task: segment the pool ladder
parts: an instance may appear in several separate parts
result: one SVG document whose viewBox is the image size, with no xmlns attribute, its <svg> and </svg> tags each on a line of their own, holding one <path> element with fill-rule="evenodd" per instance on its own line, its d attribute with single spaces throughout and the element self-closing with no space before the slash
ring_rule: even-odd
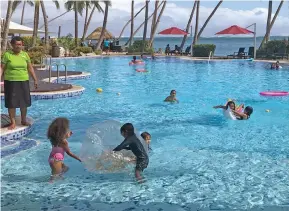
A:
<svg viewBox="0 0 289 211">
<path fill-rule="evenodd" d="M 53 63 L 49 65 L 49 82 L 51 82 L 52 68 L 52 67 L 54 64 L 57 68 L 57 83 L 59 83 L 59 68 L 60 66 L 64 66 L 65 70 L 65 84 L 67 81 L 67 66 L 65 64 L 61 64 Z"/>
</svg>

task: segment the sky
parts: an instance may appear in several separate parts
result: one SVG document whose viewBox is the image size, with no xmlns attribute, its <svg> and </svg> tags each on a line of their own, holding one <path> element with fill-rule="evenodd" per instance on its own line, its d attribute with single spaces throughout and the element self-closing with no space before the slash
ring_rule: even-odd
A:
<svg viewBox="0 0 289 211">
<path fill-rule="evenodd" d="M 232 25 L 237 25 L 245 27 L 253 23 L 257 23 L 257 36 L 263 36 L 266 28 L 268 1 L 263 0 L 255 1 L 244 0 L 242 1 L 230 0 L 232 1 L 224 0 L 207 26 L 202 35 L 204 37 L 212 37 L 215 33 Z M 175 26 L 185 30 L 193 5 L 194 1 L 179 1 L 168 0 L 166 8 L 160 22 L 157 32 L 169 27 Z M 118 37 L 124 25 L 130 18 L 131 0 L 111 0 L 112 5 L 109 9 L 107 28 L 112 34 Z M 71 32 L 74 36 L 74 13 L 70 12 L 65 15 L 50 23 L 49 24 L 49 30 L 52 36 L 56 36 L 58 31 L 58 27 L 61 26 L 61 36 L 64 36 Z M 289 36 L 289 0 L 286 0 L 272 29 L 271 35 Z M 201 27 L 213 9 L 217 5 L 218 1 L 213 1 L 203 0 L 200 4 L 200 16 L 199 27 Z M 64 1 L 60 1 L 60 8 L 58 11 L 51 0 L 46 0 L 45 3 L 48 19 L 51 19 L 65 12 Z M 87 35 L 88 35 L 96 28 L 102 26 L 103 18 L 103 14 L 95 11 Z M 33 23 L 34 12 L 34 8 L 26 5 L 24 25 L 32 27 Z M 21 4 L 13 14 L 12 21 L 20 23 L 22 8 Z M 79 36 L 82 37 L 85 14 L 85 10 L 79 18 Z M 143 10 L 135 20 L 135 29 L 143 22 L 145 14 Z M 1 0 L 1 17 L 5 19 L 7 7 L 7 1 Z M 145 4 L 145 0 L 135 0 L 135 13 Z M 280 1 L 275 0 L 273 3 L 273 10 L 272 19 Z M 150 0 L 149 15 L 154 11 L 154 1 Z M 130 32 L 130 24 L 124 32 L 124 36 L 129 36 Z M 43 25 L 42 13 L 40 10 L 40 21 L 39 28 Z M 142 36 L 143 28 L 137 34 L 137 36 Z M 148 35 L 150 32 L 150 25 L 151 21 L 149 21 L 148 30 Z M 195 25 L 195 17 L 192 22 L 193 28 Z M 100 4 L 105 8 L 103 3 Z"/>
</svg>

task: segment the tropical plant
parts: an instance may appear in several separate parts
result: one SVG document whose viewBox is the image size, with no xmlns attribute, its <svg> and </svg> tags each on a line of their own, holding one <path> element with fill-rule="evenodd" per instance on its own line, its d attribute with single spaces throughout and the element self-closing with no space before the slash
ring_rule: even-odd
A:
<svg viewBox="0 0 289 211">
<path fill-rule="evenodd" d="M 266 32 L 269 30 L 271 21 L 272 9 L 272 0 L 269 0 L 268 7 L 268 12 L 267 21 L 266 28 Z M 268 32 L 268 35 L 266 37 L 265 42 L 268 42 L 270 37 L 270 32 Z"/>
<path fill-rule="evenodd" d="M 152 20 L 151 27 L 150 40 L 152 37 L 153 31 L 156 24 L 158 11 L 157 9 L 159 2 L 160 1 L 156 0 L 155 3 L 155 8 Z"/>
<path fill-rule="evenodd" d="M 5 22 L 3 30 L 1 46 L 1 52 L 6 51 L 7 43 L 8 34 L 9 30 L 10 20 L 11 22 L 12 11 L 13 1 L 8 1 L 6 16 Z M 1 28 L 2 30 L 2 27 Z"/>
<path fill-rule="evenodd" d="M 86 1 L 85 4 L 86 9 L 85 18 L 84 28 L 82 38 L 81 40 L 84 41 L 87 31 L 93 15 L 96 8 L 99 11 L 97 12 L 102 12 L 102 13 L 104 12 L 102 8 L 99 3 L 99 0 L 92 0 L 90 1 Z M 88 17 L 89 9 L 92 5 L 93 7 L 93 8 L 89 16 L 89 19 Z"/>
<path fill-rule="evenodd" d="M 142 48 L 141 52 L 144 52 L 145 46 L 144 46 L 146 39 L 147 30 L 148 18 L 149 2 L 149 0 L 146 0 L 145 16 L 145 21 L 144 26 L 143 37 Z"/>
<path fill-rule="evenodd" d="M 280 9 L 281 9 L 284 2 L 284 0 L 281 0 L 281 1 L 273 18 L 267 31 L 266 32 L 266 33 L 260 45 L 259 49 L 261 49 L 264 44 L 267 37 L 268 37 L 271 30 L 280 11 Z"/>
<path fill-rule="evenodd" d="M 212 44 L 197 44 L 199 45 L 194 45 L 193 48 L 193 56 L 198 57 L 208 57 L 210 53 L 211 52 L 212 52 L 212 56 L 213 55 L 216 48 L 216 45 Z"/>
<path fill-rule="evenodd" d="M 120 39 L 121 38 L 123 34 L 125 29 L 132 20 L 133 19 L 137 17 L 142 11 L 144 9 L 145 9 L 146 6 L 143 6 L 134 16 L 134 17 L 129 20 L 124 26 L 122 29 L 118 39 Z"/>
<path fill-rule="evenodd" d="M 131 5 L 131 26 L 130 39 L 131 37 L 129 44 L 129 46 L 131 46 L 133 42 L 133 37 L 134 23 L 134 0 L 132 0 Z"/>
<path fill-rule="evenodd" d="M 104 17 L 102 29 L 101 34 L 96 47 L 96 50 L 99 50 L 101 45 L 103 41 L 106 28 L 108 15 L 108 9 L 110 5 L 111 7 L 111 2 L 109 1 L 104 1 L 105 7 Z"/>
<path fill-rule="evenodd" d="M 199 15 L 200 1 L 197 1 L 196 10 L 196 17 L 195 30 L 193 44 L 194 46 L 197 42 L 197 37 L 198 29 L 199 19 Z"/>
<path fill-rule="evenodd" d="M 149 46 L 149 42 L 146 40 L 144 43 L 143 40 L 137 40 L 135 41 L 134 41 L 133 45 L 128 48 L 128 53 L 142 53 L 146 52 L 147 53 L 153 53 L 153 48 L 150 48 Z M 143 47 L 144 45 L 144 50 L 142 49 Z"/>
<path fill-rule="evenodd" d="M 34 6 L 34 5 L 33 1 L 26 0 L 20 1 L 22 0 L 16 0 L 18 1 L 13 1 L 12 12 L 13 13 L 14 13 L 17 7 L 23 2 L 22 12 L 21 16 L 21 20 L 20 24 L 23 25 L 24 15 L 26 4 L 26 3 L 30 6 Z"/>
<path fill-rule="evenodd" d="M 161 18 L 163 13 L 166 6 L 166 2 L 168 1 L 164 0 L 160 5 L 162 4 L 162 8 L 156 21 L 155 22 L 153 29 L 153 33 L 152 31 L 149 43 L 149 47 L 152 47 L 154 39 L 155 34 L 158 27 L 159 22 L 160 24 L 160 20 Z M 154 14 L 157 13 L 159 7 L 156 7 L 154 13 Z"/>
<path fill-rule="evenodd" d="M 35 0 L 34 5 L 34 24 L 33 29 L 32 44 L 33 47 L 36 46 L 36 42 L 38 30 L 39 20 L 39 10 L 40 4 L 39 0 Z"/>
<path fill-rule="evenodd" d="M 78 14 L 82 16 L 83 11 L 85 7 L 85 1 L 76 1 L 68 0 L 65 4 L 65 8 L 68 10 L 73 10 L 75 15 L 75 45 L 77 48 L 78 44 Z"/>
<path fill-rule="evenodd" d="M 194 13 L 197 3 L 197 0 L 195 0 L 190 16 L 187 24 L 186 31 L 188 33 L 190 28 Z M 187 38 L 187 35 L 184 35 L 182 42 L 180 46 L 180 49 L 183 49 L 185 43 Z"/>
</svg>

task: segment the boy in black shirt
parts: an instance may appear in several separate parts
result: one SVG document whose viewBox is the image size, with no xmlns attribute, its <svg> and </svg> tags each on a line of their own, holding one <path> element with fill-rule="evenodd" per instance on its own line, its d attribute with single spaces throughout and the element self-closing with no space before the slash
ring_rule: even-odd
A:
<svg viewBox="0 0 289 211">
<path fill-rule="evenodd" d="M 122 126 L 120 130 L 121 134 L 125 139 L 120 145 L 116 147 L 113 151 L 119 151 L 123 149 L 130 150 L 131 150 L 136 157 L 136 162 L 135 175 L 136 179 L 140 182 L 142 180 L 141 173 L 148 166 L 149 160 L 147 153 L 143 145 L 139 139 L 136 136 L 134 132 L 134 128 L 132 124 L 131 123 L 127 123 Z"/>
</svg>

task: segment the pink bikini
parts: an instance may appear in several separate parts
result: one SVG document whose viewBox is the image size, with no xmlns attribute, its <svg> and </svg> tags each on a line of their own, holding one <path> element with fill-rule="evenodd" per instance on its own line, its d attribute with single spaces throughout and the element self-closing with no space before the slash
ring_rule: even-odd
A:
<svg viewBox="0 0 289 211">
<path fill-rule="evenodd" d="M 62 161 L 64 160 L 64 156 L 65 152 L 63 148 L 62 147 L 58 147 L 58 146 L 56 147 L 52 147 L 52 149 L 48 159 L 48 161 L 50 165 L 53 164 L 54 161 Z"/>
</svg>

